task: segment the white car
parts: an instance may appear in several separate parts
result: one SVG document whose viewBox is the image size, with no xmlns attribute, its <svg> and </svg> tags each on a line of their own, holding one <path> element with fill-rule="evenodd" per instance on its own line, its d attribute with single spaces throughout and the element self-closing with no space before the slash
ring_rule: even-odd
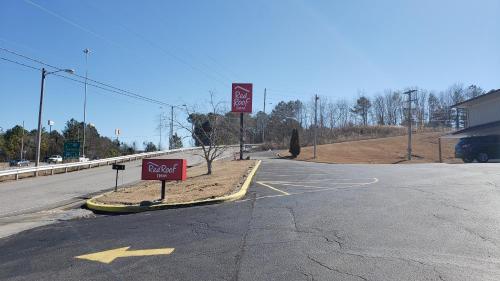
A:
<svg viewBox="0 0 500 281">
<path fill-rule="evenodd" d="M 85 162 L 89 161 L 89 158 L 87 158 L 84 156 L 80 157 L 79 158 L 79 162 Z"/>
<path fill-rule="evenodd" d="M 49 164 L 52 163 L 56 164 L 64 162 L 63 161 L 63 160 L 62 156 L 58 155 L 52 155 L 52 156 L 48 158 L 48 162 Z"/>
</svg>

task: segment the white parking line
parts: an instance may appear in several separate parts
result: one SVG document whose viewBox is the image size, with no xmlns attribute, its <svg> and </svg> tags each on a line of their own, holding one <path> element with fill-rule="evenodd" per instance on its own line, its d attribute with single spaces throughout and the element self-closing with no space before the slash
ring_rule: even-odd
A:
<svg viewBox="0 0 500 281">
<path fill-rule="evenodd" d="M 344 189 L 348 189 L 352 187 L 358 187 L 364 185 L 368 185 L 376 183 L 379 181 L 378 178 L 371 178 L 372 180 L 371 182 L 363 183 L 358 184 L 354 185 L 339 187 L 340 186 L 332 187 L 318 187 L 314 186 L 315 190 L 301 191 L 303 192 L 290 193 L 280 190 L 262 182 L 255 182 L 261 185 L 263 185 L 269 188 L 277 191 L 281 193 L 282 194 L 272 195 L 268 195 L 257 197 L 254 199 L 256 200 L 279 197 L 288 196 L 299 195 L 308 193 L 312 193 L 330 191 Z M 236 202 L 243 202 L 248 201 L 253 199 L 251 198 L 240 200 Z"/>
<path fill-rule="evenodd" d="M 276 191 L 281 193 L 285 195 L 290 195 L 290 194 L 286 192 L 273 187 L 264 183 L 260 182 L 255 182 L 258 184 L 269 188 Z"/>
</svg>

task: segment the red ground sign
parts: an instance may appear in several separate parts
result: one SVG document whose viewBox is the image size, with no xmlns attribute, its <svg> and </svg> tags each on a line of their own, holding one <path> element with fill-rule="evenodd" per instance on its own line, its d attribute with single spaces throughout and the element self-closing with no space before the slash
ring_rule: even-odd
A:
<svg viewBox="0 0 500 281">
<path fill-rule="evenodd" d="M 253 85 L 250 83 L 232 83 L 232 112 L 237 112 L 252 113 L 252 89 Z"/>
<path fill-rule="evenodd" d="M 187 163 L 186 159 L 143 159 L 142 164 L 142 173 L 141 180 L 161 180 L 159 181 L 167 180 L 165 181 L 174 180 L 186 180 L 186 175 Z"/>
</svg>

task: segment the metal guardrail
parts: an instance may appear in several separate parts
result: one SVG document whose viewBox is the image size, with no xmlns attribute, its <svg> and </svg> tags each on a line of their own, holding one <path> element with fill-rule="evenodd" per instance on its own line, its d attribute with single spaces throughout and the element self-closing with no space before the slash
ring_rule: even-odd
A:
<svg viewBox="0 0 500 281">
<path fill-rule="evenodd" d="M 22 168 L 0 171 L 0 177 L 6 176 L 10 176 L 14 175 L 16 180 L 19 180 L 19 175 L 29 173 L 33 173 L 36 177 L 38 174 L 38 172 L 45 171 L 51 171 L 51 175 L 53 175 L 55 170 L 59 170 L 64 169 L 64 172 L 68 172 L 68 168 L 72 168 L 76 167 L 79 169 L 83 167 L 90 168 L 94 167 L 98 167 L 102 165 L 107 165 L 115 163 L 129 161 L 146 158 L 153 157 L 170 154 L 178 152 L 191 151 L 201 149 L 198 147 L 191 147 L 189 148 L 183 148 L 170 150 L 150 152 L 136 154 L 109 158 L 89 161 L 82 162 L 78 162 L 59 164 L 47 165 L 36 167 L 32 167 Z"/>
</svg>

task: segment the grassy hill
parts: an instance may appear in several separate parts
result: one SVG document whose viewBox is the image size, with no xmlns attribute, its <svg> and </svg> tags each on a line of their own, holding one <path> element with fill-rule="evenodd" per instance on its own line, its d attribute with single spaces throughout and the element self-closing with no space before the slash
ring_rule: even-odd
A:
<svg viewBox="0 0 500 281">
<path fill-rule="evenodd" d="M 407 156 L 407 136 L 392 137 L 355 141 L 351 141 L 332 144 L 320 145 L 317 148 L 317 162 L 338 163 L 375 163 L 379 164 L 410 163 L 406 160 Z M 438 147 L 438 137 L 443 134 L 434 132 L 432 133 L 421 133 L 413 135 L 413 159 L 411 163 L 426 163 L 439 162 Z M 443 162 L 452 163 L 462 162 L 454 157 L 454 146 L 458 140 L 456 139 L 442 139 L 442 148 Z M 301 153 L 297 160 L 313 161 L 313 147 L 303 147 Z M 286 153 L 281 154 L 286 156 Z"/>
</svg>

